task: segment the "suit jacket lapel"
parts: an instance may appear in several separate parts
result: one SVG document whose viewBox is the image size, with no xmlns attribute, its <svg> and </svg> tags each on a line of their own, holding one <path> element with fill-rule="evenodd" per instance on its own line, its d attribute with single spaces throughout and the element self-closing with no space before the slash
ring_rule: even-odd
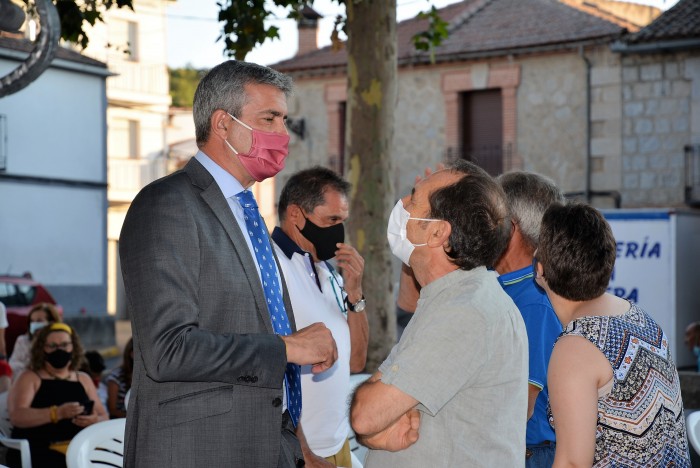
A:
<svg viewBox="0 0 700 468">
<path fill-rule="evenodd" d="M 183 170 L 190 176 L 193 184 L 202 190 L 201 197 L 210 207 L 231 240 L 232 246 L 241 263 L 243 271 L 251 287 L 256 303 L 258 312 L 262 317 L 268 331 L 274 333 L 263 289 L 257 272 L 258 266 L 249 249 L 245 238 L 227 202 L 211 174 L 194 158 L 191 159 Z"/>
</svg>

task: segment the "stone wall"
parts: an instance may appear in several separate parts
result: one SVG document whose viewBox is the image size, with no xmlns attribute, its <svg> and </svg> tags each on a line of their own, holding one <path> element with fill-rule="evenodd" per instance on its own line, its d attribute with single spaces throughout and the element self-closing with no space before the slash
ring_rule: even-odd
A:
<svg viewBox="0 0 700 468">
<path fill-rule="evenodd" d="M 500 60 L 400 69 L 395 121 L 394 147 L 394 178 L 395 198 L 410 191 L 416 175 L 422 173 L 425 167 L 432 166 L 446 158 L 446 127 L 460 124 L 446 108 L 444 78 L 459 72 L 471 73 L 473 82 L 470 89 L 486 89 L 490 86 L 486 77 L 485 86 L 478 85 L 478 76 L 500 73 L 507 68 L 518 67 L 521 71 L 515 97 L 515 137 L 513 167 L 540 172 L 553 178 L 566 191 L 583 191 L 586 150 L 585 66 L 577 52 L 539 56 L 530 56 L 517 60 Z M 287 166 L 279 177 L 277 193 L 292 173 L 315 164 L 333 167 L 335 160 L 328 142 L 338 137 L 338 119 L 332 114 L 333 105 L 329 104 L 329 87 L 344 86 L 344 77 L 337 76 L 324 78 L 295 78 L 295 93 L 289 102 L 289 117 L 305 119 L 307 134 L 303 140 L 296 136 L 292 138 Z M 601 188 L 610 189 L 610 184 L 600 182 Z"/>
<path fill-rule="evenodd" d="M 586 143 L 585 68 L 583 60 L 576 54 L 555 54 L 522 60 L 522 78 L 517 94 L 517 149 L 523 161 L 523 169 L 543 174 L 552 178 L 565 192 L 580 191 L 584 190 L 586 155 Z"/>
<path fill-rule="evenodd" d="M 693 56 L 678 54 L 629 55 L 622 59 L 623 139 L 622 158 L 624 176 L 622 191 L 624 207 L 684 206 L 684 189 L 685 165 L 684 146 L 700 138 L 700 85 L 700 53 Z"/>
<path fill-rule="evenodd" d="M 434 166 L 444 158 L 444 124 L 445 120 L 444 103 L 440 86 L 440 71 L 425 68 L 416 70 L 402 70 L 399 79 L 394 138 L 394 187 L 397 195 L 409 191 L 413 184 L 416 175 L 422 173 L 425 167 Z M 289 101 L 289 117 L 305 119 L 306 133 L 304 140 L 293 134 L 290 144 L 290 154 L 285 168 L 278 177 L 277 195 L 290 176 L 297 171 L 317 164 L 331 167 L 335 165 L 337 155 L 327 142 L 339 133 L 339 118 L 330 114 L 332 105 L 327 102 L 328 87 L 333 86 L 344 86 L 344 78 L 295 80 L 295 93 Z"/>
<path fill-rule="evenodd" d="M 610 52 L 609 47 L 602 47 L 592 51 L 587 52 L 586 56 L 590 63 L 590 91 L 591 109 L 590 122 L 591 154 L 590 164 L 592 192 L 613 192 L 620 193 L 622 181 L 622 163 L 621 159 L 622 143 L 622 121 L 621 70 L 619 56 Z M 605 208 L 615 208 L 614 199 L 610 197 L 604 198 L 596 197 L 592 201 L 595 205 Z"/>
<path fill-rule="evenodd" d="M 408 192 L 423 169 L 445 159 L 447 147 L 454 144 L 454 127 L 459 123 L 453 108 L 455 78 L 465 81 L 465 90 L 494 88 L 492 78 L 505 70 L 516 70 L 517 86 L 504 91 L 515 90 L 515 105 L 509 104 L 508 112 L 515 111 L 513 155 L 511 168 L 535 171 L 552 177 L 565 192 L 580 192 L 586 190 L 586 170 L 590 164 L 592 191 L 621 193 L 622 207 L 671 207 L 684 205 L 684 145 L 700 142 L 700 55 L 675 54 L 622 56 L 602 46 L 586 50 L 585 56 L 576 51 L 453 64 L 400 69 L 394 133 L 394 198 Z M 287 167 L 280 177 L 277 192 L 292 172 L 316 164 L 334 167 L 340 133 L 339 102 L 345 99 L 344 76 L 322 78 L 301 78 L 296 80 L 296 94 L 290 101 L 290 116 L 305 118 L 307 134 L 304 140 L 293 136 Z M 590 139 L 591 159 L 587 161 L 588 141 L 586 73 L 590 64 Z M 605 208 L 614 207 L 614 198 L 593 198 L 593 204 Z"/>
</svg>

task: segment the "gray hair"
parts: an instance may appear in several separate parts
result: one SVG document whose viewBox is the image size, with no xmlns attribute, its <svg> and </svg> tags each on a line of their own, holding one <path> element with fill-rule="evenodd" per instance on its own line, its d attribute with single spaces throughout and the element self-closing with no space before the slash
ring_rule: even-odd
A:
<svg viewBox="0 0 700 468">
<path fill-rule="evenodd" d="M 293 84 L 291 77 L 270 68 L 252 63 L 232 60 L 222 63 L 211 69 L 208 73 L 199 83 L 194 96 L 193 111 L 197 145 L 200 147 L 208 141 L 210 134 L 210 120 L 213 113 L 219 109 L 226 111 L 239 118 L 247 98 L 245 87 L 248 83 L 271 85 L 284 92 L 288 98 L 291 93 Z"/>
<path fill-rule="evenodd" d="M 553 181 L 549 178 L 539 174 L 522 171 L 514 171 L 497 176 L 497 180 L 504 190 L 511 218 L 518 226 L 525 240 L 534 251 L 539 246 L 539 234 L 543 215 L 549 206 L 556 202 L 564 204 L 565 200 L 563 194 Z"/>
</svg>

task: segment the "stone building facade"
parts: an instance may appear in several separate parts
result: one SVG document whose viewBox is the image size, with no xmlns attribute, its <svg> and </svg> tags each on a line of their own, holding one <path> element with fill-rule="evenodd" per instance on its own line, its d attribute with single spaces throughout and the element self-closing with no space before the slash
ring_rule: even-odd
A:
<svg viewBox="0 0 700 468">
<path fill-rule="evenodd" d="M 450 23 L 450 38 L 436 49 L 436 63 L 430 63 L 422 54 L 412 49 L 410 34 L 421 27 L 417 20 L 404 21 L 398 26 L 399 48 L 398 94 L 393 147 L 395 194 L 406 193 L 424 168 L 457 157 L 471 157 L 463 147 L 465 96 L 481 91 L 498 90 L 502 149 L 502 171 L 521 168 L 551 176 L 569 195 L 589 198 L 594 205 L 605 208 L 614 207 L 684 206 L 685 163 L 684 147 L 700 138 L 698 105 L 697 46 L 685 44 L 690 50 L 644 54 L 620 50 L 626 43 L 681 10 L 694 8 L 692 0 L 683 0 L 649 25 L 639 23 L 640 16 L 650 21 L 660 14 L 638 4 L 635 9 L 608 15 L 604 7 L 613 2 L 578 2 L 574 0 L 467 0 L 440 10 L 441 17 Z M 303 54 L 272 66 L 294 76 L 297 92 L 290 102 L 290 117 L 305 120 L 305 134 L 293 136 L 287 168 L 280 175 L 279 188 L 291 173 L 317 163 L 343 171 L 347 163 L 343 157 L 346 88 L 344 52 L 334 53 L 328 48 Z M 504 20 L 504 15 L 512 15 L 512 28 L 506 36 L 495 22 Z M 543 28 L 533 33 L 535 17 Z"/>
</svg>

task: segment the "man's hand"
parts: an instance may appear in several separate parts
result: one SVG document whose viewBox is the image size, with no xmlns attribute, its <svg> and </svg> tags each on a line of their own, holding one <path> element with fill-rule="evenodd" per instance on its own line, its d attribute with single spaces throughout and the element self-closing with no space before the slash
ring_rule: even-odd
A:
<svg viewBox="0 0 700 468">
<path fill-rule="evenodd" d="M 313 453 L 309 446 L 302 427 L 301 422 L 296 429 L 296 434 L 300 444 L 306 468 L 335 468 L 335 465 Z"/>
<path fill-rule="evenodd" d="M 386 450 L 394 452 L 406 449 L 417 441 L 419 437 L 420 415 L 419 411 L 413 408 L 401 416 L 393 423 L 384 430 L 370 436 L 359 436 L 358 439 L 362 444 L 372 449 Z"/>
<path fill-rule="evenodd" d="M 342 274 L 344 282 L 344 287 L 348 294 L 348 299 L 350 303 L 355 303 L 362 298 L 362 282 L 364 267 L 364 260 L 353 246 L 343 243 L 336 244 L 338 249 L 335 257 L 339 267 L 342 268 Z"/>
<path fill-rule="evenodd" d="M 334 468 L 337 466 L 334 464 L 329 462 L 324 458 L 318 456 L 310 451 L 303 451 L 305 466 L 307 468 Z"/>
<path fill-rule="evenodd" d="M 317 322 L 290 335 L 279 336 L 286 344 L 287 361 L 293 363 L 301 365 L 312 365 L 311 369 L 314 374 L 322 372 L 331 367 L 336 361 L 338 356 L 336 344 L 331 332 L 323 323 Z"/>
</svg>

